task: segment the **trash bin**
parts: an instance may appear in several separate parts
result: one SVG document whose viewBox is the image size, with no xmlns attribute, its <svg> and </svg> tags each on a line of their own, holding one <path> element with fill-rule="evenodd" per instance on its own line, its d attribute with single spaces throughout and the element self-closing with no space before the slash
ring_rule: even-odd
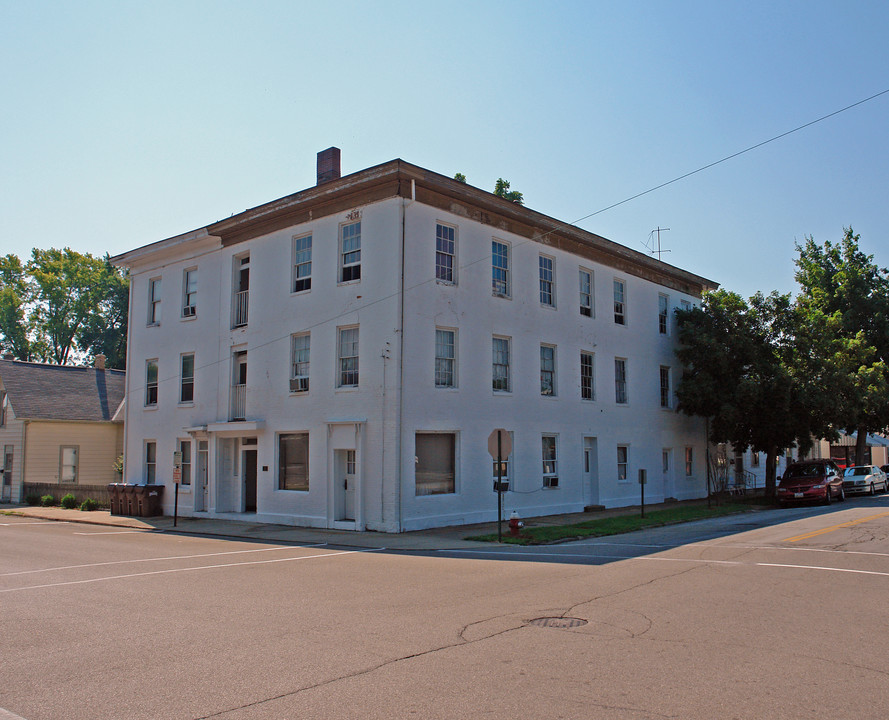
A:
<svg viewBox="0 0 889 720">
<path fill-rule="evenodd" d="M 118 483 L 110 483 L 107 487 L 110 503 L 110 510 L 112 515 L 122 515 L 122 493 Z"/>
<path fill-rule="evenodd" d="M 161 503 L 164 489 L 164 485 L 152 485 L 135 486 L 136 515 L 140 517 L 151 517 L 162 515 L 162 507 Z"/>
<path fill-rule="evenodd" d="M 133 516 L 137 516 L 137 505 L 135 495 L 136 486 L 124 484 L 121 488 L 121 501 L 122 515 Z"/>
</svg>

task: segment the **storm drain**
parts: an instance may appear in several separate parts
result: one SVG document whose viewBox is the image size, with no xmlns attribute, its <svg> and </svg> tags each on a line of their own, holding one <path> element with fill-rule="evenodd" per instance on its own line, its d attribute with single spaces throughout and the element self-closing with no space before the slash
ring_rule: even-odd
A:
<svg viewBox="0 0 889 720">
<path fill-rule="evenodd" d="M 562 629 L 568 629 L 581 626 L 588 624 L 587 620 L 569 617 L 543 617 L 531 620 L 528 624 L 543 627 Z"/>
</svg>

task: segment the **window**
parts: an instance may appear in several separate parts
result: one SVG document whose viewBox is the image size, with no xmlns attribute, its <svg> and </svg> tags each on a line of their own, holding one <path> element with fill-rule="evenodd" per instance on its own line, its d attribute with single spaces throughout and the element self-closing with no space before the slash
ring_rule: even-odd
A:
<svg viewBox="0 0 889 720">
<path fill-rule="evenodd" d="M 660 407 L 668 409 L 671 407 L 671 396 L 670 379 L 671 371 L 669 366 L 660 366 Z"/>
<path fill-rule="evenodd" d="M 554 259 L 543 255 L 539 255 L 539 285 L 540 301 L 542 305 L 553 307 L 555 306 L 554 289 Z"/>
<path fill-rule="evenodd" d="M 456 386 L 455 367 L 455 339 L 456 331 L 436 328 L 435 339 L 435 386 L 441 388 L 452 388 Z"/>
<path fill-rule="evenodd" d="M 233 301 L 233 328 L 247 326 L 249 311 L 250 264 L 249 253 L 244 255 L 233 258 L 234 284 L 235 291 Z"/>
<path fill-rule="evenodd" d="M 493 338 L 492 387 L 493 391 L 510 392 L 510 338 L 495 337 Z"/>
<path fill-rule="evenodd" d="M 671 467 L 671 457 L 672 451 L 669 449 L 662 449 L 662 473 L 665 478 L 669 475 Z"/>
<path fill-rule="evenodd" d="M 558 470 L 557 447 L 557 437 L 553 435 L 544 435 L 542 438 L 542 474 L 544 487 L 558 487 Z"/>
<path fill-rule="evenodd" d="M 450 226 L 436 223 L 436 279 L 443 282 L 450 283 L 455 283 L 455 278 L 454 272 L 455 264 L 455 228 Z"/>
<path fill-rule="evenodd" d="M 146 484 L 155 484 L 156 478 L 156 441 L 146 441 L 145 445 L 143 473 Z"/>
<path fill-rule="evenodd" d="M 579 272 L 580 313 L 582 315 L 589 317 L 594 316 L 593 295 L 593 275 L 592 271 L 581 268 Z"/>
<path fill-rule="evenodd" d="M 195 353 L 181 354 L 180 398 L 179 403 L 192 403 L 194 400 L 194 385 L 195 363 Z"/>
<path fill-rule="evenodd" d="M 293 243 L 293 292 L 301 292 L 311 289 L 312 255 L 312 235 L 305 236 L 294 238 Z"/>
<path fill-rule="evenodd" d="M 627 404 L 628 400 L 627 393 L 627 363 L 626 359 L 620 358 L 615 358 L 615 402 L 619 404 Z"/>
<path fill-rule="evenodd" d="M 197 268 L 191 268 L 185 270 L 183 274 L 183 300 L 182 317 L 194 317 L 196 313 L 197 277 Z"/>
<path fill-rule="evenodd" d="M 60 483 L 76 483 L 78 480 L 78 462 L 79 450 L 78 446 L 62 446 L 60 449 Z"/>
<path fill-rule="evenodd" d="M 688 311 L 692 309 L 692 304 L 687 300 L 682 299 L 684 300 L 680 300 L 680 306 L 683 311 Z"/>
<path fill-rule="evenodd" d="M 492 286 L 493 294 L 497 296 L 509 297 L 510 293 L 509 246 L 508 244 L 492 240 Z"/>
<path fill-rule="evenodd" d="M 278 489 L 282 490 L 303 491 L 309 491 L 309 478 L 308 433 L 290 433 L 288 434 L 280 434 L 278 440 Z"/>
<path fill-rule="evenodd" d="M 760 467 L 760 457 L 759 452 L 753 451 L 751 453 L 751 461 L 750 466 L 754 468 Z"/>
<path fill-rule="evenodd" d="M 510 456 L 501 458 L 500 469 L 500 476 L 504 492 L 509 489 L 511 463 Z M 492 485 L 494 493 L 498 491 L 497 485 L 498 477 L 498 463 L 496 458 L 492 458 Z M 513 433 L 509 432 L 510 439 L 513 437 Z"/>
<path fill-rule="evenodd" d="M 581 397 L 585 400 L 595 400 L 594 369 L 594 354 L 589 352 L 581 352 L 580 358 L 581 378 Z"/>
<path fill-rule="evenodd" d="M 149 280 L 148 317 L 148 324 L 151 325 L 159 324 L 160 320 L 161 290 L 161 278 L 154 278 Z"/>
<path fill-rule="evenodd" d="M 309 388 L 310 346 L 310 333 L 300 333 L 291 336 L 292 344 L 291 370 L 290 377 L 290 392 L 308 392 Z"/>
<path fill-rule="evenodd" d="M 339 373 L 337 387 L 348 387 L 357 386 L 359 382 L 359 331 L 357 327 L 339 329 L 338 355 Z"/>
<path fill-rule="evenodd" d="M 614 308 L 614 323 L 621 325 L 626 325 L 626 289 L 625 282 L 616 278 L 613 282 Z"/>
<path fill-rule="evenodd" d="M 659 333 L 664 335 L 668 334 L 668 308 L 669 300 L 667 295 L 659 294 L 658 299 L 658 327 Z"/>
<path fill-rule="evenodd" d="M 342 226 L 341 230 L 340 277 L 340 282 L 359 281 L 361 276 L 361 221 Z"/>
<path fill-rule="evenodd" d="M 554 346 L 540 345 L 540 389 L 541 395 L 552 396 L 556 395 L 555 377 L 555 350 Z"/>
<path fill-rule="evenodd" d="M 183 486 L 191 486 L 192 482 L 192 461 L 191 454 L 192 444 L 190 440 L 180 440 L 177 440 L 177 449 L 181 456 L 181 462 L 180 466 L 181 472 L 181 477 L 180 484 Z"/>
<path fill-rule="evenodd" d="M 415 491 L 417 496 L 455 493 L 455 433 L 417 433 L 415 437 Z"/>
<path fill-rule="evenodd" d="M 146 385 L 145 406 L 156 406 L 158 403 L 158 364 L 156 359 L 146 360 Z"/>
<path fill-rule="evenodd" d="M 619 481 L 624 481 L 628 479 L 628 464 L 629 447 L 625 445 L 617 445 L 617 473 Z"/>
<path fill-rule="evenodd" d="M 685 475 L 690 478 L 694 473 L 694 458 L 693 447 L 685 447 Z"/>
<path fill-rule="evenodd" d="M 7 417 L 8 407 L 9 403 L 8 396 L 5 390 L 0 390 L 0 427 L 6 426 L 7 421 Z"/>
</svg>

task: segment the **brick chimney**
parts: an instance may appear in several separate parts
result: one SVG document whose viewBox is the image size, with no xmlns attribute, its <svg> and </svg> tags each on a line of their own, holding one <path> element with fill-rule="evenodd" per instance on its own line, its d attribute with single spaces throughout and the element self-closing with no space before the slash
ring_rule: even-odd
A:
<svg viewBox="0 0 889 720">
<path fill-rule="evenodd" d="M 341 153 L 340 149 L 336 147 L 331 147 L 322 151 L 317 154 L 317 186 L 338 179 L 341 177 L 340 159 Z"/>
<path fill-rule="evenodd" d="M 100 370 L 105 370 L 106 355 L 100 353 L 95 356 L 95 369 Z"/>
</svg>

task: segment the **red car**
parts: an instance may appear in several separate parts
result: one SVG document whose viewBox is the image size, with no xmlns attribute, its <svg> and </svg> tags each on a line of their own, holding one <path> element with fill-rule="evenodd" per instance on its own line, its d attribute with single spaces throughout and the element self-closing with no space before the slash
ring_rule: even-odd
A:
<svg viewBox="0 0 889 720">
<path fill-rule="evenodd" d="M 834 498 L 841 501 L 845 499 L 843 485 L 842 470 L 831 460 L 819 459 L 791 463 L 784 472 L 777 489 L 777 499 L 782 507 L 792 503 L 798 503 L 814 501 L 829 504 Z"/>
</svg>

